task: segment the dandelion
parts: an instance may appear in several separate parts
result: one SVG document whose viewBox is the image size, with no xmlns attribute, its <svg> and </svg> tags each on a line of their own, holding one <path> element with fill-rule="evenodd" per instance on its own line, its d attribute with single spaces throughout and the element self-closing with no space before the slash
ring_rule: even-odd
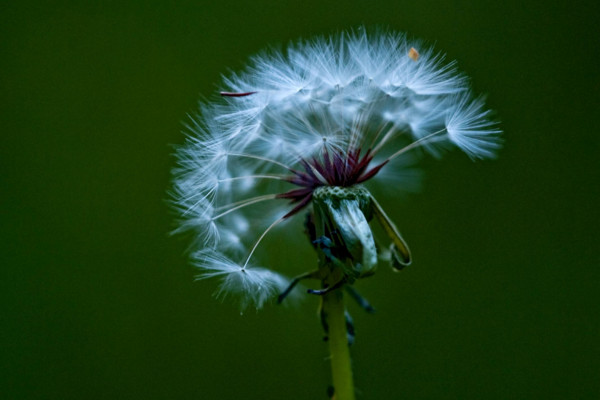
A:
<svg viewBox="0 0 600 400">
<path fill-rule="evenodd" d="M 446 63 L 442 55 L 401 34 L 387 33 L 370 34 L 361 31 L 291 45 L 285 53 L 273 52 L 254 57 L 245 72 L 225 78 L 225 88 L 217 102 L 201 105 L 199 116 L 190 119 L 188 142 L 177 151 L 178 165 L 174 172 L 174 202 L 182 215 L 180 229 L 196 231 L 197 248 L 192 258 L 201 270 L 199 278 L 222 277 L 219 295 L 233 294 L 240 297 L 242 304 L 261 308 L 266 301 L 277 296 L 281 302 L 301 279 L 316 279 L 322 282 L 321 288 L 308 291 L 322 297 L 331 342 L 335 332 L 346 341 L 344 309 L 339 288 L 348 287 L 357 279 L 373 274 L 379 258 L 386 255 L 394 268 L 399 269 L 412 262 L 410 249 L 369 188 L 391 185 L 390 177 L 403 175 L 407 156 L 423 152 L 438 156 L 454 146 L 473 159 L 493 157 L 500 144 L 500 132 L 486 110 L 482 98 L 471 95 L 467 79 L 457 72 L 455 62 Z M 290 281 L 284 277 L 286 260 L 270 260 L 267 254 L 261 253 L 261 242 L 271 234 L 290 242 L 288 255 L 293 258 L 295 245 L 302 234 L 301 221 L 319 257 L 319 267 Z M 352 398 L 347 383 L 349 370 L 348 364 L 333 368 L 336 398 Z M 376 244 L 369 224 L 377 219 L 388 237 L 389 246 L 384 249 Z"/>
</svg>

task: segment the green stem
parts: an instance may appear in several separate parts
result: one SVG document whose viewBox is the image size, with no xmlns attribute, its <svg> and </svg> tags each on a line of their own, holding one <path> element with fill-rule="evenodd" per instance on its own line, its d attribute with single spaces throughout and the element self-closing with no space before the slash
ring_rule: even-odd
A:
<svg viewBox="0 0 600 400">
<path fill-rule="evenodd" d="M 335 400 L 355 400 L 350 355 L 347 336 L 347 332 L 342 290 L 338 289 L 323 295 L 323 310 L 326 316 L 328 325 L 328 332 L 330 351 L 330 357 Z"/>
</svg>

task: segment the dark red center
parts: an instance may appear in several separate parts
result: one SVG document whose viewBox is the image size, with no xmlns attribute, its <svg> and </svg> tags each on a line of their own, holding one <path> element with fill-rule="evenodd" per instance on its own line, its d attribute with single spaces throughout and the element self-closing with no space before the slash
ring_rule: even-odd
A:
<svg viewBox="0 0 600 400">
<path fill-rule="evenodd" d="M 284 216 L 284 219 L 294 215 L 310 203 L 313 192 L 319 186 L 334 186 L 347 187 L 364 182 L 376 175 L 383 166 L 387 164 L 388 160 L 368 170 L 369 165 L 373 158 L 370 148 L 361 157 L 361 148 L 356 148 L 345 152 L 339 151 L 331 154 L 325 149 L 321 158 L 314 157 L 300 160 L 305 171 L 290 170 L 292 174 L 286 181 L 301 187 L 278 195 L 277 198 L 290 199 L 293 204 L 297 203 L 293 209 Z"/>
</svg>

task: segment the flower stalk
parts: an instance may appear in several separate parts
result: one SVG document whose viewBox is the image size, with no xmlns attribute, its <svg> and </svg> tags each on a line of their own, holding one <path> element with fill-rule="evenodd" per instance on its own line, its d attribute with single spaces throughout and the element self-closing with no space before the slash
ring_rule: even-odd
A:
<svg viewBox="0 0 600 400">
<path fill-rule="evenodd" d="M 323 296 L 323 312 L 326 316 L 329 330 L 328 338 L 330 351 L 330 358 L 332 378 L 335 400 L 355 400 L 350 354 L 347 333 L 344 302 L 342 288 L 331 291 Z"/>
</svg>

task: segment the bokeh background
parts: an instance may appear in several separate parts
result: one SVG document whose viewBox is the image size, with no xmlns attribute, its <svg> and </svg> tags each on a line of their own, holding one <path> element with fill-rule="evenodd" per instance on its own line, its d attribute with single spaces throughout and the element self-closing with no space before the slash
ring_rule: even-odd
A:
<svg viewBox="0 0 600 400">
<path fill-rule="evenodd" d="M 364 25 L 390 27 L 433 43 L 471 77 L 475 92 L 488 93 L 488 105 L 495 110 L 505 132 L 505 146 L 497 161 L 473 163 L 461 153 L 421 163 L 427 175 L 420 194 L 382 201 L 412 247 L 415 264 L 397 275 L 385 268 L 357 285 L 379 311 L 369 316 L 350 304 L 358 336 L 352 352 L 359 399 L 600 399 L 599 116 L 599 8 L 594 1 L 301 1 L 252 1 L 4 2 L 0 7 L 0 167 L 2 228 L 0 246 L 0 397 L 4 399 L 283 399 L 325 399 L 330 372 L 316 314 L 317 300 L 309 297 L 295 307 L 272 306 L 240 315 L 237 304 L 212 298 L 217 282 L 194 282 L 195 272 L 186 259 L 187 238 L 169 236 L 174 217 L 166 203 L 173 160 L 171 145 L 183 143 L 182 121 L 196 109 L 197 99 L 214 96 L 222 73 L 242 68 L 246 59 L 267 46 Z M 313 258 L 298 260 L 295 269 L 310 268 Z"/>
</svg>

